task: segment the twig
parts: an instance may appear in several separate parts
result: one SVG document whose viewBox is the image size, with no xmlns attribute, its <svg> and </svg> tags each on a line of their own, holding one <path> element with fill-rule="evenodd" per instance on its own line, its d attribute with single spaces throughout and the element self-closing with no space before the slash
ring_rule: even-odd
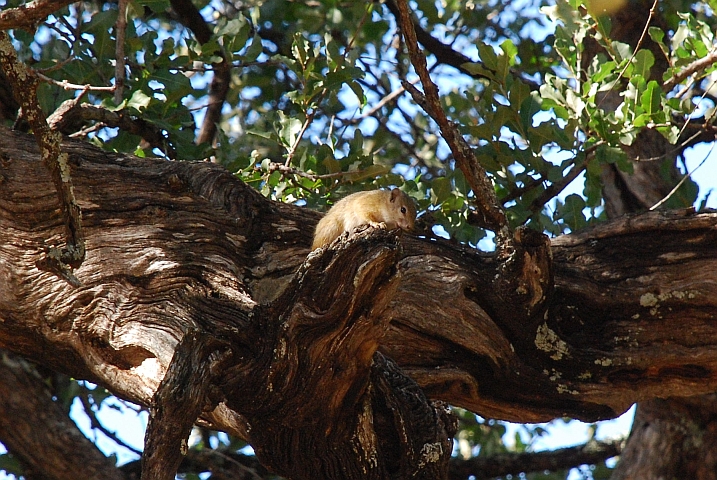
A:
<svg viewBox="0 0 717 480">
<path fill-rule="evenodd" d="M 35 75 L 40 79 L 44 81 L 58 86 L 66 90 L 85 90 L 94 91 L 115 92 L 115 86 L 105 87 L 86 85 L 73 84 L 65 80 L 58 81 L 49 77 L 38 72 L 35 72 Z"/>
<path fill-rule="evenodd" d="M 127 22 L 127 8 L 128 0 L 118 0 L 118 16 L 115 29 L 116 33 L 115 84 L 114 98 L 115 104 L 121 104 L 124 90 L 126 71 L 125 70 L 125 38 Z"/>
<path fill-rule="evenodd" d="M 631 160 L 640 163 L 659 161 L 663 160 L 669 157 L 673 157 L 677 155 L 688 147 L 696 143 L 706 142 L 715 140 L 713 134 L 707 139 L 700 139 L 704 131 L 699 131 L 692 134 L 688 137 L 664 153 L 659 155 L 645 158 L 640 158 L 638 157 Z M 680 135 L 684 132 L 689 123 L 685 123 L 681 128 Z"/>
<path fill-rule="evenodd" d="M 685 182 L 691 177 L 693 173 L 703 165 L 709 157 L 709 156 L 714 149 L 714 143 L 710 149 L 710 151 L 700 163 L 700 164 L 691 171 L 685 174 L 675 187 L 662 199 L 653 206 L 649 208 L 650 211 L 654 211 L 670 199 Z"/>
<path fill-rule="evenodd" d="M 68 135 L 68 137 L 73 138 L 84 138 L 91 133 L 98 131 L 104 128 L 108 127 L 108 125 L 101 122 L 98 122 L 94 124 L 81 129 L 74 133 Z"/>
<path fill-rule="evenodd" d="M 88 392 L 85 386 L 79 395 L 81 403 L 86 414 L 90 420 L 91 428 L 99 430 L 106 436 L 119 445 L 140 456 L 142 455 L 142 451 L 137 449 L 126 443 L 117 437 L 116 433 L 110 431 L 97 419 L 95 410 L 92 407 L 92 403 L 88 397 Z"/>
<path fill-rule="evenodd" d="M 39 73 L 38 74 L 42 73 L 46 73 L 58 70 L 73 62 L 75 59 L 71 57 L 69 57 L 57 63 L 56 64 L 50 67 L 34 70 Z"/>
<path fill-rule="evenodd" d="M 355 124 L 371 116 L 376 112 L 402 95 L 407 90 L 402 86 L 397 89 L 384 96 L 380 101 L 369 110 L 358 117 L 350 120 L 350 124 Z M 414 84 L 418 82 L 418 79 L 412 81 L 409 83 Z"/>
</svg>

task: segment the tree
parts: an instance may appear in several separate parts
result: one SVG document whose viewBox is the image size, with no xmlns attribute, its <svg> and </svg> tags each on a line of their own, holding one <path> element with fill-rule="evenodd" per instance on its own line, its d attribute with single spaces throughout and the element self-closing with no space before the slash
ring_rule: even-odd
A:
<svg viewBox="0 0 717 480">
<path fill-rule="evenodd" d="M 614 478 L 714 478 L 712 444 L 716 356 L 714 275 L 715 213 L 696 211 L 697 186 L 679 167 L 687 147 L 713 140 L 714 17 L 705 3 L 610 3 L 610 11 L 573 1 L 543 8 L 455 2 L 286 2 L 194 4 L 180 0 L 108 4 L 37 0 L 25 5 L 10 3 L 0 14 L 4 128 L 0 151 L 0 369 L 0 441 L 9 449 L 3 466 L 30 478 L 130 478 L 139 474 L 137 464 L 117 468 L 76 431 L 67 416 L 67 401 L 88 394 L 74 379 L 88 380 L 151 411 L 140 474 L 147 479 L 210 471 L 213 478 L 257 478 L 275 474 L 291 478 L 475 478 L 603 463 L 620 452 L 620 445 L 599 444 L 558 452 L 509 454 L 489 422 L 475 439 L 482 451 L 504 451 L 504 456 L 451 459 L 455 430 L 478 432 L 472 412 L 493 419 L 535 423 L 565 416 L 590 421 L 613 418 L 639 401 L 637 420 Z M 396 185 L 414 198 L 422 214 L 413 235 L 367 227 L 309 254 L 317 212 L 350 191 Z M 218 450 L 205 444 L 217 429 L 238 439 Z M 197 423 L 206 441 L 188 449 L 187 437 Z M 534 40 L 550 17 L 558 26 L 543 42 Z M 561 194 L 580 177 L 585 180 L 581 193 Z M 236 452 L 245 443 L 253 447 L 257 459 Z M 449 406 L 465 409 L 460 424 Z M 661 448 L 640 448 L 658 436 Z"/>
</svg>

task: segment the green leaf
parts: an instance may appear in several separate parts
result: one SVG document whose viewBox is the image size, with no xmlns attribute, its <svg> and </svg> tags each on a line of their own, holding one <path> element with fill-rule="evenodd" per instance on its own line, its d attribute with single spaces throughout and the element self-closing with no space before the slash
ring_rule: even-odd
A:
<svg viewBox="0 0 717 480">
<path fill-rule="evenodd" d="M 246 52 L 242 56 L 242 62 L 254 62 L 262 54 L 264 46 L 263 47 L 262 41 L 259 35 L 255 34 L 252 39 L 251 45 L 247 48 Z"/>
<path fill-rule="evenodd" d="M 0 470 L 17 476 L 21 476 L 24 473 L 22 467 L 18 461 L 16 457 L 9 453 L 0 454 Z"/>
<path fill-rule="evenodd" d="M 356 81 L 351 81 L 347 83 L 347 84 L 352 91 L 356 96 L 360 106 L 360 108 L 364 108 L 367 104 L 367 98 L 362 87 L 360 83 Z"/>
<path fill-rule="evenodd" d="M 690 34 L 688 25 L 684 23 L 681 23 L 672 37 L 671 42 L 671 46 L 673 51 L 680 49 Z"/>
<path fill-rule="evenodd" d="M 480 43 L 478 46 L 480 58 L 485 67 L 491 71 L 496 72 L 498 68 L 498 57 L 493 47 L 484 43 Z"/>
<path fill-rule="evenodd" d="M 189 80 L 184 74 L 161 69 L 154 72 L 152 80 L 162 83 L 164 87 L 161 92 L 166 98 L 165 103 L 168 107 L 172 108 L 184 98 L 191 93 L 193 89 Z"/>
<path fill-rule="evenodd" d="M 630 58 L 632 54 L 632 50 L 629 44 L 624 43 L 616 41 L 612 41 L 611 46 L 613 51 L 616 55 L 616 59 L 618 62 L 622 62 Z"/>
<path fill-rule="evenodd" d="M 125 106 L 129 108 L 135 109 L 136 111 L 141 112 L 146 108 L 147 108 L 152 100 L 152 97 L 146 95 L 143 91 L 139 90 L 135 90 L 130 98 L 126 101 Z"/>
<path fill-rule="evenodd" d="M 364 148 L 364 140 L 363 133 L 358 128 L 354 132 L 354 136 L 350 143 L 350 152 L 353 154 L 363 154 Z"/>
<path fill-rule="evenodd" d="M 495 81 L 495 77 L 493 71 L 489 70 L 480 63 L 469 62 L 461 64 L 461 68 L 465 69 L 469 73 L 473 75 L 485 77 Z"/>
<path fill-rule="evenodd" d="M 602 200 L 602 188 L 601 175 L 602 167 L 600 162 L 596 161 L 589 162 L 586 172 L 586 178 L 583 193 L 585 197 L 586 205 L 593 208 L 599 206 Z"/>
<path fill-rule="evenodd" d="M 591 81 L 598 83 L 603 81 L 610 76 L 614 75 L 617 64 L 613 61 L 606 61 L 602 62 L 597 62 L 598 67 L 596 72 L 591 76 Z M 595 56 L 596 60 L 599 58 Z"/>
<path fill-rule="evenodd" d="M 451 195 L 451 187 L 450 182 L 447 178 L 443 177 L 435 178 L 431 184 L 431 203 L 434 205 L 439 205 L 445 202 Z"/>
<path fill-rule="evenodd" d="M 512 40 L 508 39 L 503 41 L 500 45 L 501 49 L 508 60 L 509 65 L 514 65 L 516 57 L 518 52 L 517 48 Z"/>
<path fill-rule="evenodd" d="M 224 38 L 225 49 L 229 52 L 240 52 L 246 45 L 251 28 L 251 27 L 244 17 L 240 16 L 231 20 L 217 31 L 216 36 Z"/>
<path fill-rule="evenodd" d="M 600 145 L 596 150 L 595 156 L 595 160 L 601 164 L 612 164 L 619 163 L 626 160 L 627 156 L 623 150 L 619 148 L 607 145 Z"/>
<path fill-rule="evenodd" d="M 295 142 L 298 134 L 302 127 L 302 122 L 295 118 L 286 116 L 283 112 L 279 112 L 280 121 L 279 122 L 278 137 L 282 142 L 285 147 L 291 147 Z"/>
<path fill-rule="evenodd" d="M 654 55 L 648 50 L 643 49 L 638 51 L 635 55 L 633 62 L 635 66 L 632 75 L 639 75 L 646 80 L 650 78 L 650 70 L 654 64 Z"/>
<path fill-rule="evenodd" d="M 228 21 L 214 33 L 218 36 L 230 36 L 234 37 L 242 35 L 244 28 L 248 23 L 244 16 L 239 16 Z M 248 38 L 248 35 L 244 34 L 244 39 Z"/>
<path fill-rule="evenodd" d="M 118 14 L 117 10 L 106 10 L 106 11 L 95 13 L 87 24 L 85 24 L 86 29 L 85 31 L 93 36 L 92 49 L 99 58 L 114 58 L 115 44 L 114 40 L 110 36 L 110 31 L 112 31 L 117 19 Z"/>
<path fill-rule="evenodd" d="M 558 218 L 562 218 L 569 227 L 574 231 L 585 227 L 587 223 L 583 211 L 586 207 L 585 200 L 580 196 L 576 194 L 570 194 L 565 199 L 564 203 L 558 206 L 557 213 Z"/>
<path fill-rule="evenodd" d="M 641 105 L 647 115 L 652 116 L 662 112 L 661 104 L 662 94 L 661 88 L 655 80 L 649 82 L 646 89 L 641 96 Z"/>
<path fill-rule="evenodd" d="M 666 126 L 658 126 L 657 129 L 672 145 L 676 144 L 679 138 L 680 134 L 680 128 L 676 125 L 668 125 Z"/>
</svg>

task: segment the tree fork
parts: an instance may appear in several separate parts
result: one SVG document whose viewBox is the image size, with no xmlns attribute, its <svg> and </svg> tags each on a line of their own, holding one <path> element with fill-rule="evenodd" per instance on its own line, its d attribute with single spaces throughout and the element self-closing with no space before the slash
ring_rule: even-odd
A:
<svg viewBox="0 0 717 480">
<path fill-rule="evenodd" d="M 270 344 L 252 328 L 248 312 L 278 303 L 307 257 L 318 212 L 268 201 L 220 167 L 206 163 L 170 162 L 110 154 L 76 141 L 62 144 L 69 154 L 78 202 L 83 208 L 89 255 L 76 273 L 84 286 L 75 289 L 34 265 L 48 242 L 63 236 L 63 225 L 49 173 L 44 169 L 32 137 L 2 129 L 4 141 L 0 149 L 0 345 L 55 370 L 104 385 L 123 398 L 148 406 L 186 329 L 193 326 L 219 338 L 230 331 L 237 354 L 256 355 Z M 494 288 L 494 281 L 505 266 L 496 256 L 442 241 L 429 241 L 404 234 L 398 264 L 402 276 L 395 295 L 375 321 L 387 327 L 378 349 L 397 363 L 431 398 L 469 409 L 487 417 L 536 422 L 566 415 L 590 421 L 618 415 L 636 401 L 665 395 L 688 396 L 717 390 L 717 342 L 711 316 L 717 306 L 717 252 L 717 214 L 679 211 L 624 217 L 589 230 L 551 240 L 553 284 L 535 283 L 546 296 L 530 316 L 516 313 L 519 298 L 543 298 Z M 206 424 L 249 439 L 247 420 L 224 402 L 200 418 Z M 514 271 L 534 272 L 531 250 L 539 260 L 543 246 L 526 241 L 529 268 Z M 700 335 L 685 337 L 687 331 L 700 331 Z"/>
</svg>

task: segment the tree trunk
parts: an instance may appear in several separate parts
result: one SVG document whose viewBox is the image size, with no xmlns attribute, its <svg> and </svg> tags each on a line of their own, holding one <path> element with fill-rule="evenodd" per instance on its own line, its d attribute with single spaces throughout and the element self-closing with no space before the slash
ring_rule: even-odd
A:
<svg viewBox="0 0 717 480">
<path fill-rule="evenodd" d="M 705 480 L 714 479 L 717 471 L 717 456 L 714 448 L 717 443 L 717 412 L 714 394 L 686 398 L 654 399 L 642 402 L 638 406 L 630 438 L 621 456 L 621 460 L 612 477 L 616 480 L 639 479 L 686 479 Z"/>
<path fill-rule="evenodd" d="M 552 241 L 529 231 L 518 230 L 513 254 L 505 258 L 480 254 L 469 248 L 370 228 L 310 254 L 311 232 L 320 214 L 304 208 L 270 202 L 216 165 L 143 159 L 109 154 L 83 143 L 67 142 L 77 200 L 82 209 L 88 257 L 74 273 L 82 286 L 74 287 L 43 266 L 45 251 L 63 240 L 63 226 L 52 181 L 42 165 L 32 137 L 2 129 L 0 169 L 0 345 L 45 366 L 104 386 L 119 396 L 151 408 L 147 444 L 165 448 L 163 460 L 149 454 L 144 467 L 155 478 L 171 478 L 190 425 L 198 415 L 201 422 L 248 439 L 265 465 L 290 478 L 384 478 L 417 474 L 418 478 L 444 478 L 454 424 L 440 400 L 495 418 L 535 423 L 566 415 L 589 421 L 614 417 L 640 399 L 708 393 L 717 388 L 717 337 L 712 320 L 717 302 L 717 214 L 657 213 L 622 218 L 587 232 L 561 237 Z"/>
</svg>

